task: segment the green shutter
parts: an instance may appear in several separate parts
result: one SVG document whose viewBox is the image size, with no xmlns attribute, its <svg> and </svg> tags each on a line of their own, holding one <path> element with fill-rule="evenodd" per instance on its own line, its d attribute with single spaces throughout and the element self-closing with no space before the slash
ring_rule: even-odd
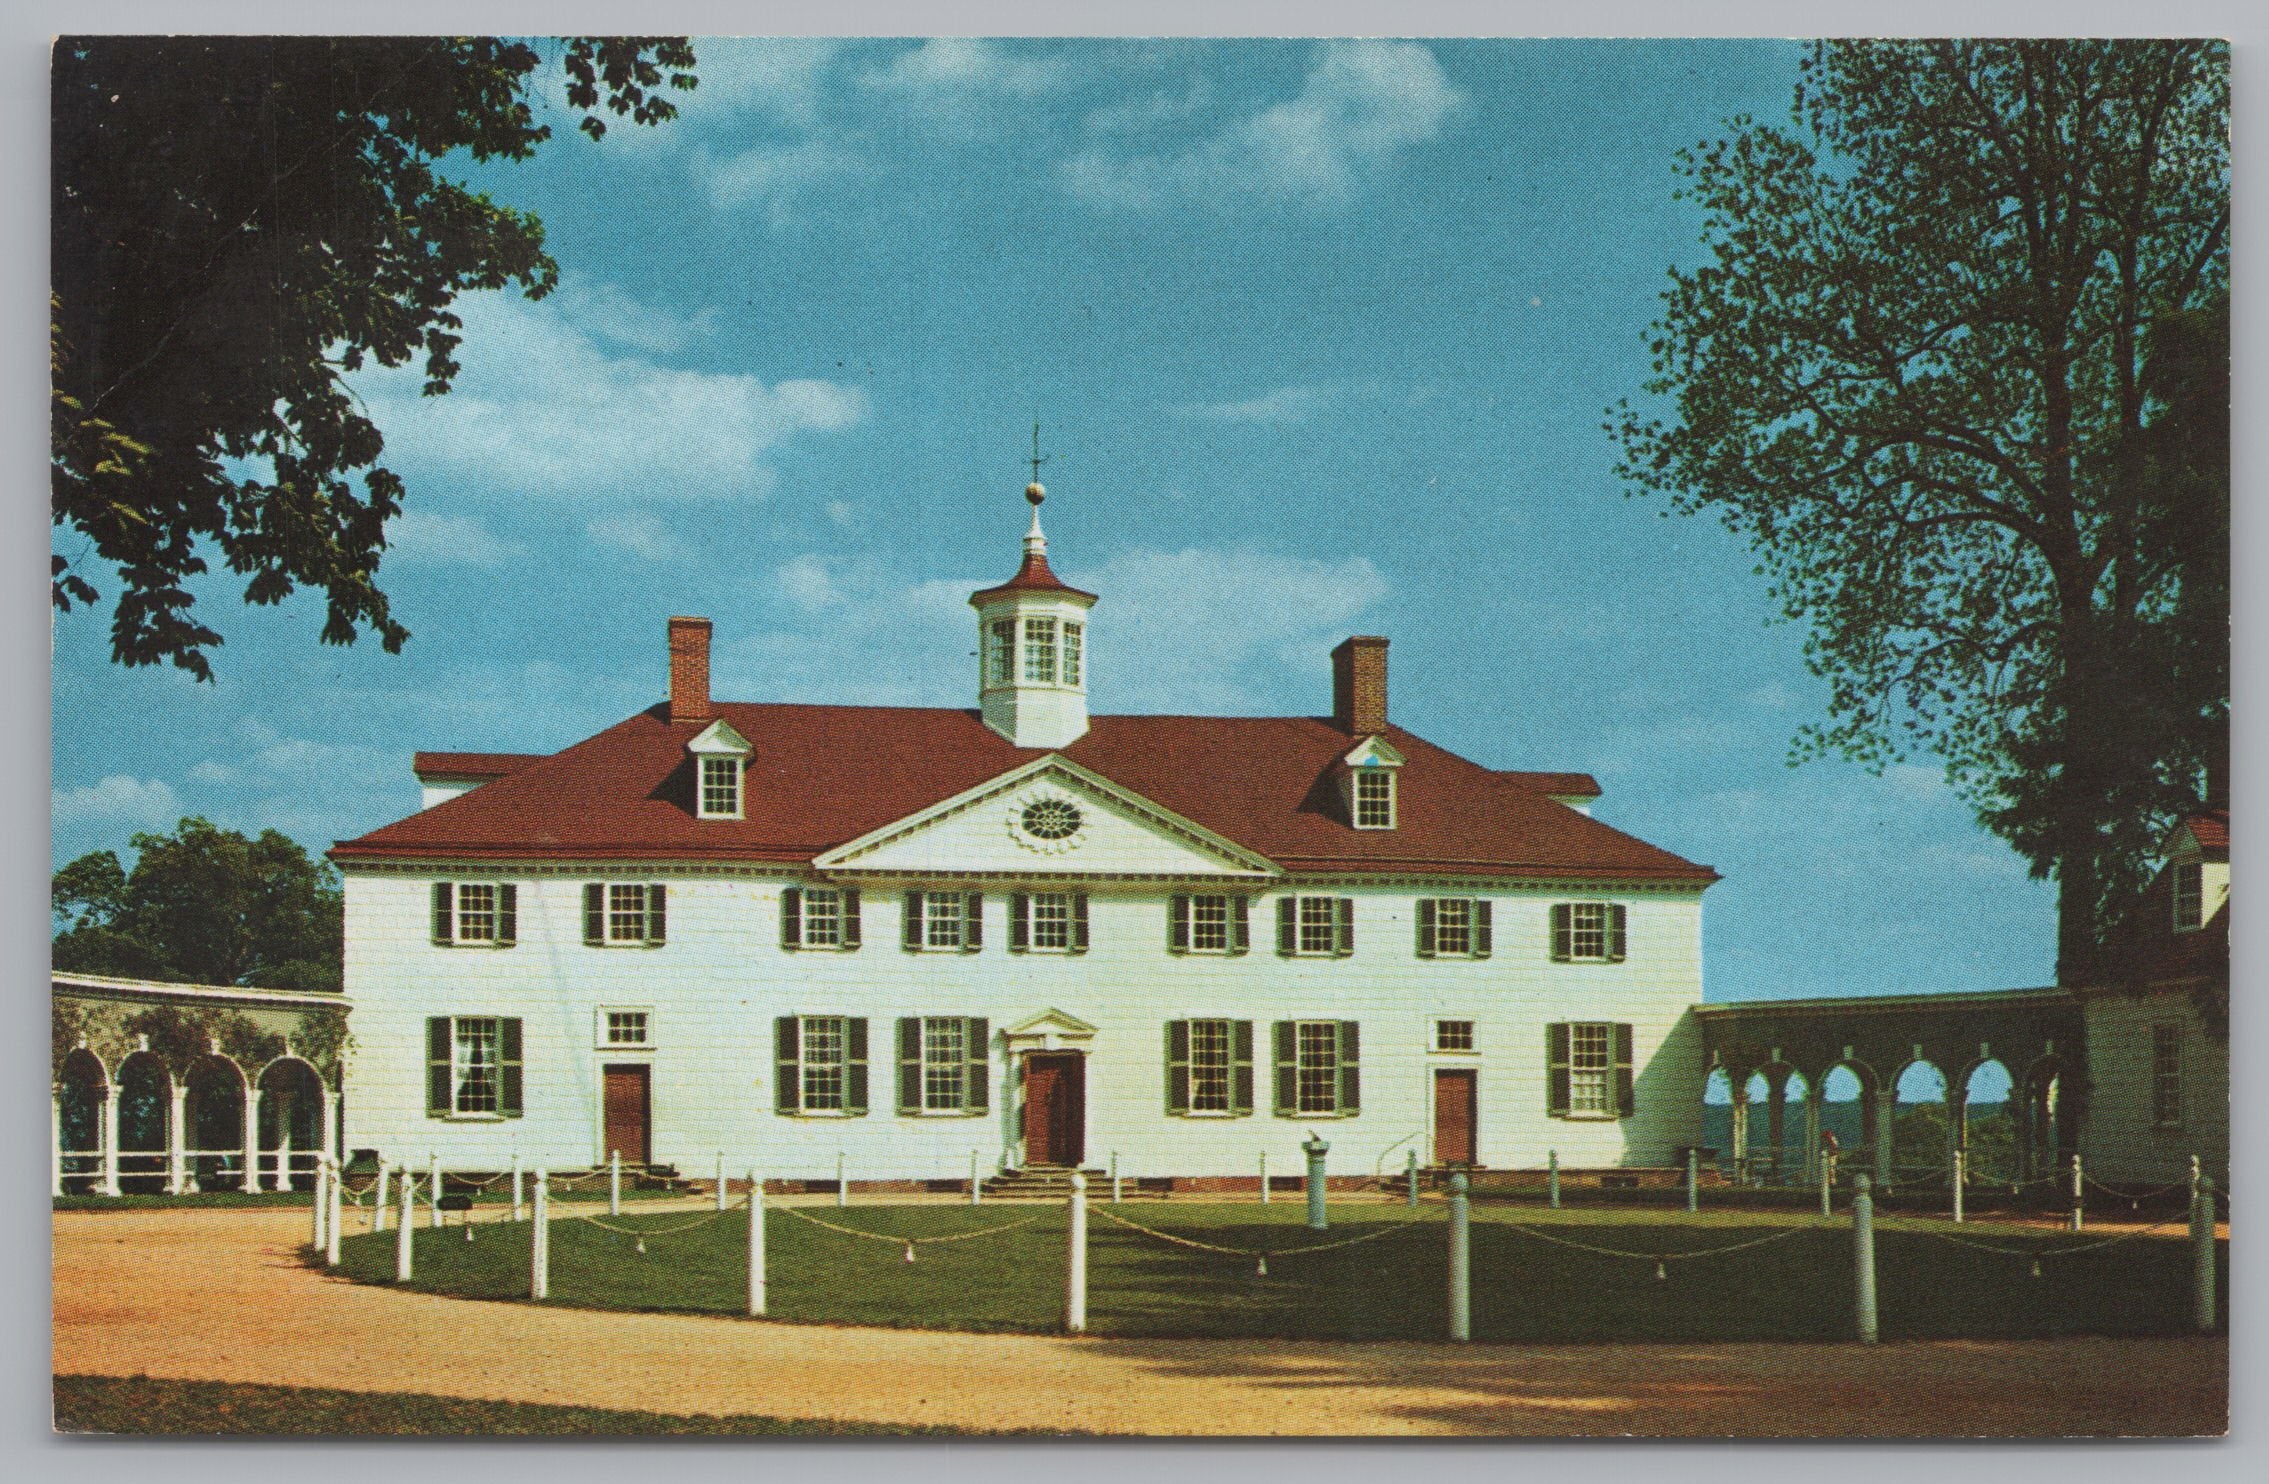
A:
<svg viewBox="0 0 2269 1484">
<path fill-rule="evenodd" d="M 523 1079 L 522 1020 L 517 1017 L 506 1017 L 499 1020 L 500 1076 L 500 1111 L 507 1117 L 520 1117 L 523 1112 Z"/>
<path fill-rule="evenodd" d="M 1354 901 L 1350 898 L 1339 898 L 1336 903 L 1335 920 L 1335 957 L 1350 957 L 1354 951 Z"/>
<path fill-rule="evenodd" d="M 920 1113 L 922 1106 L 921 1019 L 917 1017 L 901 1017 L 898 1022 L 898 1111 L 902 1114 Z"/>
<path fill-rule="evenodd" d="M 427 1086 L 427 1113 L 429 1117 L 447 1116 L 452 1110 L 452 1022 L 450 1016 L 428 1017 L 427 1050 L 428 1081 Z"/>
<path fill-rule="evenodd" d="M 1618 1116 L 1629 1117 L 1635 1112 L 1635 1089 L 1633 1043 L 1633 1027 L 1625 1022 L 1613 1025 L 1613 1045 Z"/>
<path fill-rule="evenodd" d="M 1352 1116 L 1360 1111 L 1360 1051 L 1358 1022 L 1350 1020 L 1339 1022 L 1338 1051 L 1338 1113 L 1343 1116 Z"/>
<path fill-rule="evenodd" d="M 1472 956 L 1478 959 L 1490 957 L 1493 949 L 1492 903 L 1488 900 L 1475 900 L 1471 907 Z"/>
<path fill-rule="evenodd" d="M 1239 1115 L 1249 1115 L 1253 1112 L 1254 1094 L 1254 1023 L 1248 1020 L 1232 1021 L 1232 1068 L 1231 1091 L 1232 1113 Z"/>
<path fill-rule="evenodd" d="M 583 889 L 584 915 L 584 940 L 587 945 L 603 945 L 605 941 L 606 917 L 605 887 L 603 883 L 586 883 Z"/>
<path fill-rule="evenodd" d="M 1568 1114 L 1570 1102 L 1570 1039 L 1569 1024 L 1562 1022 L 1548 1025 L 1548 1116 L 1565 1118 Z"/>
<path fill-rule="evenodd" d="M 903 894 L 903 924 L 902 941 L 905 948 L 910 951 L 920 951 L 924 944 L 924 911 L 925 901 L 923 893 L 917 890 L 909 890 Z"/>
<path fill-rule="evenodd" d="M 1418 901 L 1416 954 L 1422 958 L 1436 957 L 1437 945 L 1437 909 L 1435 899 L 1423 898 Z"/>
<path fill-rule="evenodd" d="M 858 950 L 862 945 L 862 906 L 860 890 L 846 887 L 840 894 L 841 913 L 840 924 L 841 945 L 846 950 Z"/>
<path fill-rule="evenodd" d="M 646 916 L 646 941 L 654 946 L 666 943 L 666 908 L 667 888 L 662 883 L 647 885 L 645 898 Z"/>
<path fill-rule="evenodd" d="M 1569 962 L 1573 957 L 1572 903 L 1557 903 L 1551 907 L 1551 957 L 1555 962 Z"/>
<path fill-rule="evenodd" d="M 1296 897 L 1286 896 L 1277 900 L 1278 953 L 1283 956 L 1294 956 L 1298 949 L 1298 903 Z"/>
<path fill-rule="evenodd" d="M 1088 896 L 1086 892 L 1071 892 L 1069 901 L 1070 915 L 1070 952 L 1075 953 L 1086 953 L 1089 948 L 1089 929 Z"/>
<path fill-rule="evenodd" d="M 1608 908 L 1607 962 L 1623 962 L 1626 955 L 1626 910 L 1624 904 L 1610 904 Z"/>
<path fill-rule="evenodd" d="M 971 1017 L 965 1024 L 965 1050 L 967 1059 L 965 1111 L 973 1115 L 987 1113 L 990 1105 L 989 1088 L 990 1074 L 989 1020 L 984 1017 Z"/>
<path fill-rule="evenodd" d="M 1189 1021 L 1172 1019 L 1165 1024 L 1166 1054 L 1166 1110 L 1171 1115 L 1187 1114 L 1189 1108 L 1190 1082 L 1189 1049 Z"/>
<path fill-rule="evenodd" d="M 1170 897 L 1168 946 L 1171 953 L 1181 954 L 1188 952 L 1190 940 L 1191 902 L 1189 895 L 1178 893 Z"/>
<path fill-rule="evenodd" d="M 517 940 L 517 891 L 515 883 L 500 883 L 497 887 L 497 941 L 500 946 L 514 946 Z"/>
<path fill-rule="evenodd" d="M 778 1017 L 775 1023 L 776 1111 L 783 1114 L 793 1114 L 800 1111 L 800 1017 L 791 1015 Z"/>
<path fill-rule="evenodd" d="M 865 1116 L 869 1107 L 868 1023 L 865 1017 L 850 1017 L 845 1020 L 846 1065 L 845 1070 L 844 1112 L 856 1116 Z"/>
<path fill-rule="evenodd" d="M 1250 951 L 1250 924 L 1249 919 L 1250 897 L 1240 894 L 1229 896 L 1230 924 L 1230 954 L 1243 955 Z"/>
<path fill-rule="evenodd" d="M 447 882 L 435 882 L 432 887 L 432 941 L 446 946 L 454 941 L 453 885 Z"/>
<path fill-rule="evenodd" d="M 1294 1116 L 1297 1112 L 1297 1023 L 1292 1021 L 1274 1022 L 1274 1050 L 1275 1056 L 1274 1105 L 1277 1116 Z"/>
<path fill-rule="evenodd" d="M 1012 952 L 1024 953 L 1029 945 L 1029 922 L 1030 900 L 1028 893 L 1016 892 L 1009 895 L 1009 918 L 1010 934 L 1009 947 Z"/>
<path fill-rule="evenodd" d="M 781 897 L 781 947 L 789 952 L 799 950 L 802 945 L 802 893 L 800 888 L 791 886 L 783 889 Z"/>
<path fill-rule="evenodd" d="M 981 950 L 983 935 L 983 913 L 984 893 L 973 890 L 965 895 L 962 947 L 964 952 L 975 952 Z"/>
</svg>

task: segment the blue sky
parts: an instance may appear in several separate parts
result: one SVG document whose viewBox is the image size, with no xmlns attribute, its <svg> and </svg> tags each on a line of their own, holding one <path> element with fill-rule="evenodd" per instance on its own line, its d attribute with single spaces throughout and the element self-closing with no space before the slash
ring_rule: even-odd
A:
<svg viewBox="0 0 2269 1484">
<path fill-rule="evenodd" d="M 2050 978 L 2054 896 L 1973 821 L 1926 757 L 1875 778 L 1848 764 L 1784 765 L 1791 735 L 1824 704 L 1747 553 L 1721 529 L 1624 496 L 1601 414 L 1638 387 L 1667 266 L 1697 258 L 1697 217 L 1673 197 L 1672 155 L 1743 113 L 1785 117 L 1797 50 L 1756 42 L 703 43 L 700 86 L 674 125 L 584 141 L 555 103 L 556 141 L 533 163 L 478 172 L 484 187 L 541 215 L 566 279 L 551 299 L 473 298 L 456 392 L 421 400 L 414 375 L 373 373 L 357 382 L 412 493 L 381 577 L 415 636 L 404 653 L 319 647 L 317 602 L 247 611 L 228 582 L 201 586 L 201 608 L 228 636 L 214 685 L 107 664 L 103 613 L 65 615 L 55 631 L 54 858 L 59 862 L 195 812 L 244 830 L 273 825 L 318 848 L 414 809 L 414 748 L 556 750 L 660 698 L 666 614 L 712 616 L 724 698 L 973 704 L 969 591 L 1013 570 L 1032 417 L 1043 420 L 1051 555 L 1066 578 L 1097 592 L 1090 695 L 1098 711 L 1313 713 L 1329 708 L 1328 647 L 1351 631 L 1391 635 L 1395 719 L 1488 766 L 1590 770 L 1604 786 L 1600 817 L 1725 873 L 1706 901 L 1710 998 L 2014 987 Z"/>
</svg>

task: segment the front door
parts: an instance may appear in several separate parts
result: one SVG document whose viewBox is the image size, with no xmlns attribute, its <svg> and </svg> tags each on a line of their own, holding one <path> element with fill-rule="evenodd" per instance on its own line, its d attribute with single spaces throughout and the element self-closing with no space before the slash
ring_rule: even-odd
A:
<svg viewBox="0 0 2269 1484">
<path fill-rule="evenodd" d="M 624 1163 L 639 1165 L 650 1163 L 650 1068 L 644 1064 L 611 1064 L 604 1067 L 604 1115 L 605 1153 L 619 1155 Z"/>
<path fill-rule="evenodd" d="M 1437 1165 L 1472 1165 L 1475 1161 L 1477 1112 L 1477 1073 L 1470 1069 L 1437 1069 L 1434 1074 L 1434 1158 Z"/>
<path fill-rule="evenodd" d="M 1025 1162 L 1029 1165 L 1078 1166 L 1084 1158 L 1084 1056 L 1076 1052 L 1030 1052 L 1025 1057 L 1024 1118 Z"/>
</svg>

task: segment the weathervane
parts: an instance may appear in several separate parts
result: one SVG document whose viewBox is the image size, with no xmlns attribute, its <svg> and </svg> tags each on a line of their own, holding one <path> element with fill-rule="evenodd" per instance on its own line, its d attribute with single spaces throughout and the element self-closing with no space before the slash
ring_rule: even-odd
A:
<svg viewBox="0 0 2269 1484">
<path fill-rule="evenodd" d="M 1037 416 L 1033 426 L 1033 451 L 1029 461 L 1032 466 L 1032 485 L 1039 486 L 1040 465 L 1051 460 L 1052 456 L 1043 456 L 1040 451 L 1040 425 Z"/>
</svg>

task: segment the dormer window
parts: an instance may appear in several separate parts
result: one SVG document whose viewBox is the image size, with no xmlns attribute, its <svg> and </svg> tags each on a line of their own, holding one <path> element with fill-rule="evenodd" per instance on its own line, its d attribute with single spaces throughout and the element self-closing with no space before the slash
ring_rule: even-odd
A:
<svg viewBox="0 0 2269 1484">
<path fill-rule="evenodd" d="M 697 819 L 743 819 L 745 812 L 745 768 L 754 748 L 727 722 L 720 718 L 706 726 L 700 734 L 687 743 L 687 751 L 694 757 L 695 771 L 693 805 Z"/>
<path fill-rule="evenodd" d="M 700 800 L 699 815 L 703 818 L 738 818 L 742 817 L 741 794 L 741 760 L 734 757 L 702 757 L 700 761 Z"/>
<path fill-rule="evenodd" d="M 1358 772 L 1355 776 L 1355 826 L 1360 829 L 1392 829 L 1395 825 L 1395 775 L 1381 768 Z"/>
<path fill-rule="evenodd" d="M 2201 861 L 2179 862 L 2171 867 L 2174 931 L 2188 931 L 2198 929 L 2204 925 L 2204 869 Z"/>
</svg>

